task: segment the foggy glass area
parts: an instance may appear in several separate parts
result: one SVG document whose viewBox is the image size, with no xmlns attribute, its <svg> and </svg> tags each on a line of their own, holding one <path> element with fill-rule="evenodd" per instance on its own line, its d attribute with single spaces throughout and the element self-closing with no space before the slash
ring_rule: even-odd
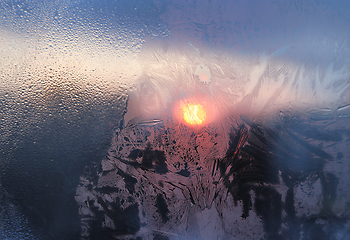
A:
<svg viewBox="0 0 350 240">
<path fill-rule="evenodd" d="M 350 239 L 350 29 L 350 4 L 346 0 L 204 1 L 137 0 L 133 1 L 91 0 L 83 1 L 5 0 L 0 3 L 0 239 L 178 239 L 270 239 Z"/>
</svg>

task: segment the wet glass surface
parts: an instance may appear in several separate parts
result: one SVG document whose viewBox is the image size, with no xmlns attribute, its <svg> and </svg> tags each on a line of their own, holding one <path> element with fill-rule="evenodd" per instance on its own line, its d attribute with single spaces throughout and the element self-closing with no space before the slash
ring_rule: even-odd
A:
<svg viewBox="0 0 350 240">
<path fill-rule="evenodd" d="M 0 239 L 350 239 L 350 195 L 349 191 L 350 157 L 350 4 L 346 1 L 291 1 L 152 1 L 74 1 L 6 0 L 0 2 L 0 207 Z"/>
</svg>

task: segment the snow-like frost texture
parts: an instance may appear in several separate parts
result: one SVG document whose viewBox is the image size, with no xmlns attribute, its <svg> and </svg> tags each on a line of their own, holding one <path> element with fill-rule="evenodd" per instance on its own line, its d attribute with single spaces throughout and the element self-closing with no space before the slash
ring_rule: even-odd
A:
<svg viewBox="0 0 350 240">
<path fill-rule="evenodd" d="M 227 128 L 215 123 L 195 129 L 173 121 L 171 117 L 165 117 L 155 124 L 150 126 L 136 118 L 129 121 L 125 128 L 116 129 L 108 156 L 98 165 L 87 167 L 77 191 L 76 199 L 80 206 L 82 233 L 83 239 L 94 239 L 102 234 L 106 237 L 121 239 L 133 239 L 137 236 L 143 239 L 229 239 L 288 239 L 301 237 L 312 238 L 325 235 L 338 239 L 348 222 L 346 207 L 342 208 L 345 212 L 336 214 L 336 201 L 345 203 L 350 195 L 340 185 L 335 172 L 328 170 L 331 165 L 339 169 L 334 161 L 336 150 L 333 145 L 344 144 L 348 146 L 349 130 L 340 130 L 335 123 L 329 122 L 330 127 L 320 127 L 311 134 L 307 130 L 311 125 L 306 117 L 285 113 L 273 123 L 252 122 L 247 118 L 232 120 Z M 327 152 L 319 145 L 315 145 L 319 140 L 328 144 Z M 314 232 L 315 227 L 320 231 Z"/>
<path fill-rule="evenodd" d="M 190 98 L 199 99 L 210 102 L 213 122 L 232 114 L 236 116 L 244 115 L 256 118 L 268 118 L 281 111 L 293 109 L 317 116 L 328 110 L 332 116 L 339 108 L 349 105 L 350 99 L 350 83 L 349 60 L 339 60 L 339 56 L 324 58 L 321 54 L 315 56 L 300 43 L 293 46 L 288 46 L 273 53 L 247 54 L 215 52 L 202 47 L 196 47 L 191 44 L 175 42 L 166 40 L 153 43 L 145 44 L 139 56 L 139 60 L 142 71 L 141 77 L 135 82 L 135 89 L 130 95 L 130 101 L 134 102 L 131 111 L 136 112 L 132 116 L 126 115 L 127 121 L 136 116 L 147 118 L 156 118 L 173 108 L 174 103 Z M 343 47 L 344 52 L 338 52 L 343 56 L 349 55 L 349 49 Z M 347 116 L 340 111 L 347 111 L 342 108 L 338 113 Z"/>
</svg>

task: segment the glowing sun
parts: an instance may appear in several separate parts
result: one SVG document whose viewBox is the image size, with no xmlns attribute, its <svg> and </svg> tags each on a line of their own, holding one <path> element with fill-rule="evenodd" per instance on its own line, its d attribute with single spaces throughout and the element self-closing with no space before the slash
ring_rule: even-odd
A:
<svg viewBox="0 0 350 240">
<path fill-rule="evenodd" d="M 182 109 L 183 117 L 186 122 L 191 125 L 199 125 L 203 123 L 206 119 L 206 112 L 203 107 L 199 104 L 186 104 Z"/>
</svg>

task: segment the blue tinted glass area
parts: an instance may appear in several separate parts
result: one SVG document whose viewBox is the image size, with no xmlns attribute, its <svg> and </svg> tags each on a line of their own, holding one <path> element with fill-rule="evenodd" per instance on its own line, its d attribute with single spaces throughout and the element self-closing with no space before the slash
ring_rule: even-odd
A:
<svg viewBox="0 0 350 240">
<path fill-rule="evenodd" d="M 267 1 L 171 1 L 167 0 L 127 1 L 84 1 L 4 0 L 0 5 L 0 239 L 201 239 L 350 239 L 350 78 L 350 3 L 343 1 L 314 0 L 306 1 L 287 0 Z"/>
</svg>

